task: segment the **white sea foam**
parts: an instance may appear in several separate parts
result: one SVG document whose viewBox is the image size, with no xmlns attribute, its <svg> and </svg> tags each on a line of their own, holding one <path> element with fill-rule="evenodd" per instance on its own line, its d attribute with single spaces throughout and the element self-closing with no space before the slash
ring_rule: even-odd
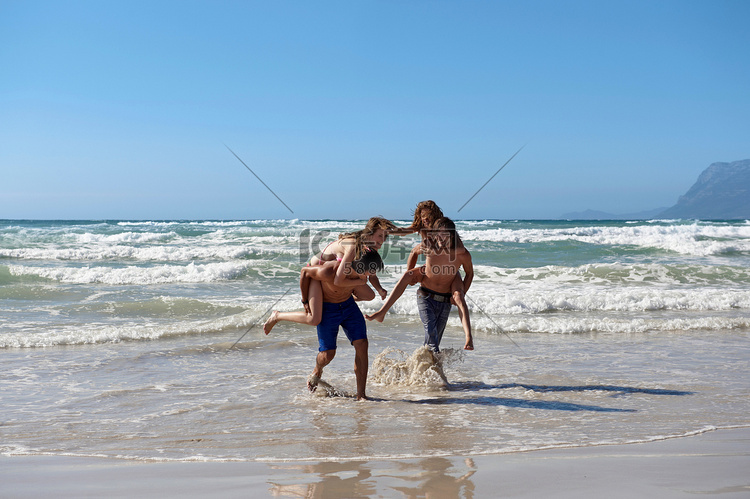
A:
<svg viewBox="0 0 750 499">
<path fill-rule="evenodd" d="M 499 228 L 484 230 L 472 230 L 461 232 L 461 237 L 466 241 L 481 241 L 529 244 L 530 243 L 561 241 L 576 241 L 597 245 L 619 245 L 661 249 L 687 255 L 701 256 L 718 255 L 733 252 L 750 252 L 750 227 L 733 225 L 729 226 L 696 224 L 690 225 L 642 225 L 618 227 L 597 226 L 591 227 L 549 228 L 518 229 L 512 228 Z"/>
<path fill-rule="evenodd" d="M 119 243 L 142 244 L 147 244 L 159 241 L 170 240 L 178 236 L 175 232 L 124 232 L 113 234 L 98 234 L 87 232 L 82 234 L 71 234 L 71 238 L 78 244 L 83 244 L 102 243 L 106 244 Z"/>
<path fill-rule="evenodd" d="M 118 245 L 100 245 L 92 247 L 52 248 L 29 248 L 7 249 L 0 250 L 0 257 L 28 260 L 98 261 L 103 260 L 133 260 L 146 262 L 157 261 L 177 262 L 181 261 L 218 259 L 225 260 L 233 260 L 272 255 L 297 255 L 299 251 L 293 247 L 275 247 L 269 243 L 253 247 L 249 245 L 223 245 L 219 244 L 212 246 L 173 246 L 155 245 L 143 247 L 138 247 Z"/>
<path fill-rule="evenodd" d="M 658 332 L 717 331 L 725 331 L 750 328 L 750 318 L 736 317 L 702 317 L 671 319 L 665 319 L 634 317 L 616 317 L 536 316 L 509 316 L 489 318 L 480 314 L 472 316 L 472 326 L 475 331 L 494 334 L 521 333 L 566 334 L 593 333 L 603 333 L 626 334 Z M 449 323 L 454 327 L 459 328 L 461 323 L 454 317 Z"/>
<path fill-rule="evenodd" d="M 261 223 L 266 221 L 260 220 L 254 221 L 121 221 L 117 223 L 118 226 L 129 227 L 173 227 L 178 226 L 183 227 L 187 226 L 210 227 L 228 227 L 245 226 L 251 223 Z"/>
<path fill-rule="evenodd" d="M 141 321 L 123 324 L 72 324 L 46 328 L 39 328 L 32 334 L 26 333 L 23 323 L 14 328 L 14 332 L 0 334 L 0 348 L 15 348 L 48 347 L 59 345 L 76 345 L 110 343 L 129 341 L 154 340 L 163 338 L 192 335 L 207 335 L 220 333 L 224 331 L 249 327 L 260 329 L 259 318 L 263 314 L 257 310 L 261 307 L 252 307 L 246 312 L 212 320 L 156 322 Z"/>
<path fill-rule="evenodd" d="M 750 328 L 750 316 L 735 315 L 739 307 L 750 308 L 750 295 L 746 292 L 733 296 L 718 290 L 711 294 L 698 292 L 686 295 L 676 294 L 672 297 L 659 295 L 635 296 L 613 290 L 609 294 L 592 290 L 590 294 L 579 296 L 566 295 L 560 291 L 555 297 L 548 294 L 509 293 L 494 297 L 489 293 L 470 294 L 467 299 L 473 328 L 480 331 L 502 331 L 548 333 L 572 333 L 595 332 L 630 333 L 654 331 L 711 330 L 715 331 Z M 392 307 L 384 322 L 395 321 L 419 322 L 416 299 L 411 296 L 405 296 Z M 454 310 L 449 322 L 454 328 L 462 327 Z M 366 314 L 378 309 L 377 303 L 361 305 Z M 680 313 L 678 317 L 666 316 L 652 316 L 656 312 L 663 314 Z"/>
<path fill-rule="evenodd" d="M 581 289 L 539 288 L 520 288 L 504 290 L 499 292 L 495 289 L 478 286 L 467 295 L 467 301 L 470 307 L 478 307 L 489 315 L 523 314 L 527 315 L 556 312 L 585 312 L 606 311 L 629 312 L 678 311 L 735 311 L 739 309 L 750 309 L 750 292 L 745 290 L 699 289 L 675 290 L 600 288 L 593 286 Z M 416 303 L 412 307 L 408 307 L 409 312 L 416 314 Z"/>
<path fill-rule="evenodd" d="M 663 311 L 729 311 L 750 310 L 750 269 L 733 267 L 643 265 L 637 266 L 613 264 L 594 264 L 576 267 L 553 266 L 505 269 L 487 266 L 476 266 L 474 281 L 467 295 L 467 304 L 492 316 L 512 314 L 532 315 L 554 312 L 593 312 L 597 311 L 636 312 Z M 408 289 L 390 311 L 396 314 L 418 316 L 413 287 Z M 397 275 L 380 281 L 388 288 L 392 288 Z M 372 302 L 362 304 L 368 312 L 378 308 L 380 303 Z"/>
<path fill-rule="evenodd" d="M 514 268 L 505 268 L 483 265 L 474 265 L 475 277 L 476 281 L 490 281 L 498 286 L 534 282 L 543 282 L 551 285 L 558 284 L 634 285 L 661 287 L 668 286 L 676 286 L 685 287 L 689 285 L 716 286 L 747 285 L 750 281 L 750 268 L 729 266 L 687 265 L 597 263 L 571 267 L 549 265 L 538 267 Z"/>
<path fill-rule="evenodd" d="M 266 301 L 241 313 L 211 320 L 152 322 L 145 320 L 122 324 L 61 324 L 54 327 L 47 327 L 41 324 L 15 324 L 13 331 L 0 333 L 0 348 L 20 348 L 111 343 L 127 341 L 155 340 L 170 337 L 217 334 L 224 331 L 252 327 L 257 332 L 261 331 L 261 323 L 269 307 L 285 310 L 297 310 L 298 299 L 294 298 L 276 304 Z M 472 325 L 475 333 L 498 335 L 523 333 L 554 334 L 604 333 L 625 334 L 657 332 L 726 331 L 750 328 L 750 317 L 708 317 L 650 318 L 646 317 L 587 315 L 486 316 L 475 308 L 472 312 Z M 442 365 L 425 361 L 424 353 L 416 352 L 409 356 L 391 348 L 374 361 L 372 371 L 373 380 L 379 383 L 408 386 L 442 386 Z M 448 326 L 460 331 L 461 324 L 454 311 Z M 387 315 L 385 324 L 406 324 L 396 315 Z M 417 317 L 407 319 L 407 328 L 420 327 Z"/>
<path fill-rule="evenodd" d="M 115 235 L 89 234 L 76 235 L 75 240 L 62 243 L 58 241 L 19 241 L 0 249 L 0 258 L 8 258 L 26 260 L 61 260 L 84 261 L 110 260 L 165 261 L 180 261 L 214 259 L 230 260 L 263 256 L 297 256 L 300 252 L 300 239 L 294 232 L 287 235 L 244 235 L 233 233 L 228 234 L 215 232 L 213 233 L 189 238 L 175 237 L 174 233 L 166 234 L 148 234 L 126 233 Z"/>
<path fill-rule="evenodd" d="M 251 267 L 251 263 L 224 262 L 220 263 L 196 264 L 192 262 L 186 265 L 159 265 L 147 267 L 130 266 L 122 268 L 96 267 L 37 267 L 13 265 L 8 266 L 10 273 L 17 276 L 28 275 L 41 277 L 55 281 L 66 283 L 88 284 L 95 283 L 117 285 L 180 283 L 203 283 L 233 280 L 243 275 Z"/>
<path fill-rule="evenodd" d="M 32 316 L 42 320 L 27 321 L 18 320 L 8 327 L 0 327 L 0 348 L 48 347 L 58 345 L 76 345 L 110 343 L 146 340 L 195 335 L 210 335 L 242 329 L 262 331 L 262 324 L 271 308 L 285 311 L 302 310 L 298 295 L 291 293 L 253 297 L 237 297 L 218 299 L 197 298 L 189 299 L 161 296 L 145 302 L 123 301 L 122 296 L 114 302 L 105 301 L 112 298 L 111 293 L 105 293 L 98 296 L 101 301 L 85 300 L 62 311 L 59 307 L 39 306 L 33 312 Z M 102 314 L 121 317 L 116 323 L 111 320 L 77 322 L 75 318 L 83 314 Z M 51 325 L 43 319 L 49 315 L 59 317 L 55 324 Z M 203 319 L 199 317 L 207 314 L 216 315 L 225 312 L 222 316 Z M 125 317 L 133 317 L 126 321 Z"/>
</svg>

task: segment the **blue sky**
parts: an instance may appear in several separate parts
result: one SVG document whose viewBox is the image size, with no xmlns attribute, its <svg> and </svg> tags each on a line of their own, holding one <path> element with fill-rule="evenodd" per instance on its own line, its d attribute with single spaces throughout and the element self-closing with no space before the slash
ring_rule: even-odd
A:
<svg viewBox="0 0 750 499">
<path fill-rule="evenodd" d="M 419 200 L 434 199 L 451 218 L 547 218 L 585 209 L 630 213 L 674 204 L 711 162 L 750 159 L 750 2 L 742 1 L 290 1 L 0 1 L 0 218 L 152 219 L 361 218 L 377 215 L 404 220 Z M 459 214 L 458 209 L 523 145 L 524 149 Z M 292 214 L 224 146 L 232 148 L 291 209 Z"/>
</svg>

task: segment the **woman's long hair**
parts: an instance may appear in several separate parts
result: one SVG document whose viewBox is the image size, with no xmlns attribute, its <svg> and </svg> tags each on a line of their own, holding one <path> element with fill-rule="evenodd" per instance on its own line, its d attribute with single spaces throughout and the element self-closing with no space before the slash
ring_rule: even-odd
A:
<svg viewBox="0 0 750 499">
<path fill-rule="evenodd" d="M 355 254 L 354 259 L 357 260 L 361 258 L 365 251 L 368 238 L 373 235 L 375 231 L 379 229 L 388 230 L 393 230 L 397 228 L 392 222 L 382 217 L 371 217 L 368 221 L 364 229 L 353 232 L 339 234 L 339 240 L 347 238 L 354 238 L 355 242 Z"/>
</svg>

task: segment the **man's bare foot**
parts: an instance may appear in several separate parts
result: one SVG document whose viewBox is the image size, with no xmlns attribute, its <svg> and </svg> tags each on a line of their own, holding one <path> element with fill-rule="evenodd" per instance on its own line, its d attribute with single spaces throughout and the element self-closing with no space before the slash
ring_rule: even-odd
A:
<svg viewBox="0 0 750 499">
<path fill-rule="evenodd" d="M 372 321 L 374 320 L 382 323 L 384 319 L 385 315 L 386 312 L 382 311 L 379 311 L 375 313 L 370 315 L 366 315 L 364 316 L 368 319 L 366 320 Z"/>
<path fill-rule="evenodd" d="M 357 395 L 357 401 L 366 401 L 371 399 L 365 395 Z"/>
<path fill-rule="evenodd" d="M 315 374 L 311 374 L 308 378 L 307 383 L 308 390 L 311 392 L 315 392 L 317 388 L 320 381 L 320 376 L 319 376 Z"/>
<path fill-rule="evenodd" d="M 273 311 L 269 318 L 267 320 L 264 324 L 263 329 L 265 334 L 268 335 L 271 331 L 274 326 L 278 323 L 278 316 L 279 312 L 277 311 Z"/>
</svg>

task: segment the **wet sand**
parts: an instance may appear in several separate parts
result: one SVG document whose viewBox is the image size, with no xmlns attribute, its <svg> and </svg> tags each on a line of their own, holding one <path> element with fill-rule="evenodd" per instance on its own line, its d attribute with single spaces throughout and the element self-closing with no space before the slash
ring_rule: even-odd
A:
<svg viewBox="0 0 750 499">
<path fill-rule="evenodd" d="M 313 462 L 149 462 L 70 456 L 16 456 L 0 458 L 0 496 L 17 498 L 51 496 L 60 498 L 97 497 L 256 497 L 316 497 L 334 498 L 357 497 L 589 497 L 594 498 L 719 496 L 723 498 L 750 496 L 750 427 L 712 431 L 694 436 L 637 444 L 557 449 L 496 455 L 433 457 L 423 459 Z"/>
</svg>

